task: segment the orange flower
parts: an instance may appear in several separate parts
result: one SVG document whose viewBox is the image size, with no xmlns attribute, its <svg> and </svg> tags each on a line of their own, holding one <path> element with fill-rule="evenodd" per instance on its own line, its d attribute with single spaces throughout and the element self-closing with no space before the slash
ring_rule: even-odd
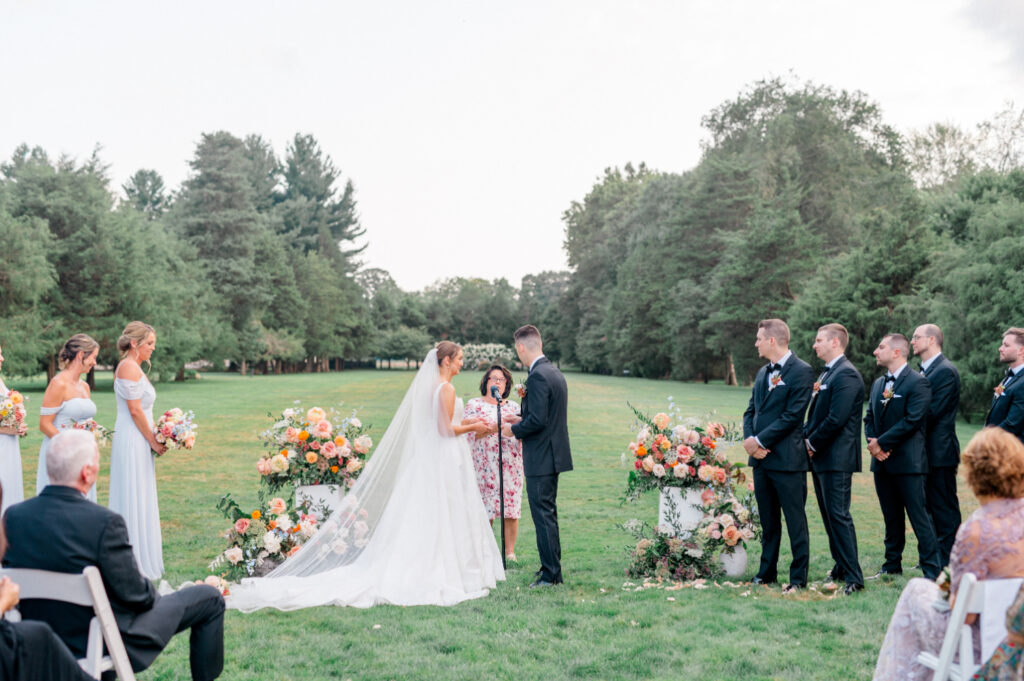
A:
<svg viewBox="0 0 1024 681">
<path fill-rule="evenodd" d="M 261 516 L 261 511 L 259 510 L 254 510 L 251 514 L 251 518 L 254 520 L 259 520 Z"/>
<path fill-rule="evenodd" d="M 336 473 L 339 471 L 339 467 L 337 465 L 333 465 L 329 468 L 332 473 Z"/>
<path fill-rule="evenodd" d="M 295 533 L 299 532 L 301 528 L 298 525 L 294 525 L 289 531 L 294 534 Z"/>
<path fill-rule="evenodd" d="M 638 457 L 642 457 L 646 455 L 647 454 L 647 450 L 645 446 L 644 445 L 640 445 L 637 449 L 636 453 Z"/>
<path fill-rule="evenodd" d="M 270 529 L 275 529 L 277 525 L 276 521 L 272 520 L 268 523 L 269 530 Z"/>
<path fill-rule="evenodd" d="M 299 432 L 298 437 L 300 441 L 305 441 L 309 439 L 310 435 L 308 431 L 304 430 L 303 430 Z"/>
<path fill-rule="evenodd" d="M 316 463 L 318 459 L 318 455 L 314 452 L 307 452 L 305 457 L 308 464 L 312 464 Z"/>
<path fill-rule="evenodd" d="M 287 458 L 289 456 L 289 452 L 287 449 L 283 449 L 279 451 L 280 455 Z"/>
<path fill-rule="evenodd" d="M 13 404 L 17 405 L 23 403 L 24 399 L 22 395 L 17 391 L 11 391 L 9 395 Z"/>
<path fill-rule="evenodd" d="M 346 446 L 347 442 L 346 437 L 339 435 L 334 438 L 334 442 L 337 447 L 342 447 Z"/>
</svg>

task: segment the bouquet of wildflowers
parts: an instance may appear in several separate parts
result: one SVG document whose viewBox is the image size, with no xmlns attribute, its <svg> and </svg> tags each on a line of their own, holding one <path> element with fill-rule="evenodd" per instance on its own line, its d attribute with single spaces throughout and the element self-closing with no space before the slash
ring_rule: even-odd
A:
<svg viewBox="0 0 1024 681">
<path fill-rule="evenodd" d="M 10 427 L 17 428 L 24 424 L 27 415 L 25 405 L 25 398 L 21 393 L 15 390 L 11 390 L 6 396 L 0 399 L 0 427 Z"/>
<path fill-rule="evenodd" d="M 194 423 L 194 414 L 191 410 L 186 412 L 177 407 L 163 413 L 154 427 L 154 436 L 158 443 L 163 444 L 172 449 L 192 449 L 195 443 L 197 427 Z"/>
<path fill-rule="evenodd" d="M 97 422 L 93 419 L 88 419 L 76 422 L 72 426 L 74 429 L 86 431 L 92 434 L 100 448 L 105 448 L 111 444 L 112 432 Z"/>
<path fill-rule="evenodd" d="M 284 410 L 271 427 L 260 435 L 270 451 L 257 462 L 257 470 L 270 490 L 275 491 L 286 485 L 314 485 L 319 484 L 352 486 L 362 470 L 373 443 L 365 427 L 355 413 L 343 418 L 333 410 L 328 412 L 318 406 L 303 410 L 298 406 Z"/>
</svg>

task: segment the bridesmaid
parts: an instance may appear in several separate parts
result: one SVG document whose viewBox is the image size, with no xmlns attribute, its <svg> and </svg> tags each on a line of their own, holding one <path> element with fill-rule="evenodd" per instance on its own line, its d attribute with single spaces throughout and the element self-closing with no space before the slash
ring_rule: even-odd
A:
<svg viewBox="0 0 1024 681">
<path fill-rule="evenodd" d="M 8 492 L 3 497 L 0 509 L 0 516 L 11 505 L 24 500 L 23 477 L 20 450 L 19 438 L 27 434 L 28 428 L 27 423 L 23 422 L 16 426 L 0 427 L 0 485 Z M 10 392 L 4 382 L 0 378 L 0 398 L 5 398 Z M 0 368 L 2 368 L 4 357 L 0 348 Z"/>
<path fill-rule="evenodd" d="M 149 579 L 156 580 L 163 574 L 162 541 L 153 452 L 163 454 L 167 447 L 156 441 L 153 430 L 152 408 L 156 397 L 156 391 L 141 368 L 141 363 L 149 361 L 157 343 L 153 326 L 134 320 L 125 327 L 117 343 L 121 358 L 115 373 L 114 388 L 117 405 L 117 418 L 113 437 L 111 458 L 109 508 L 124 517 L 135 557 L 141 572 Z"/>
<path fill-rule="evenodd" d="M 46 470 L 45 456 L 50 439 L 60 431 L 71 427 L 78 422 L 94 418 L 98 409 L 92 400 L 89 385 L 81 378 L 96 365 L 99 348 L 98 343 L 87 334 L 76 334 L 67 341 L 58 354 L 58 360 L 61 370 L 52 378 L 45 391 L 40 411 L 39 428 L 44 437 L 40 450 L 37 474 L 36 495 L 50 482 Z M 96 502 L 96 489 L 94 484 L 87 495 L 88 500 Z"/>
</svg>

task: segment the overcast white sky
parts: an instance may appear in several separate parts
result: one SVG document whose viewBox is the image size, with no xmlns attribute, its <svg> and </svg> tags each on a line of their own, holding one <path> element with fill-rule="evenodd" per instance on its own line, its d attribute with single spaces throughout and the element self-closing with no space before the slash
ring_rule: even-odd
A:
<svg viewBox="0 0 1024 681">
<path fill-rule="evenodd" d="M 403 289 L 417 289 L 446 276 L 506 277 L 517 287 L 523 274 L 565 267 L 561 213 L 586 194 L 605 167 L 643 161 L 655 169 L 682 172 L 699 162 L 702 115 L 758 79 L 793 71 L 799 78 L 866 93 L 881 105 L 888 121 L 903 130 L 946 120 L 970 127 L 991 116 L 1008 100 L 1024 101 L 1024 1 L 1012 0 L 902 2 L 887 0 L 829 3 L 813 0 L 525 1 L 287 2 L 213 0 L 164 2 L 0 0 L 0 158 L 23 142 L 84 160 L 98 143 L 117 187 L 138 168 L 155 168 L 173 188 L 184 180 L 200 133 L 224 129 L 240 136 L 255 132 L 270 140 L 280 156 L 295 132 L 312 133 L 355 187 L 369 246 L 364 262 L 388 270 Z"/>
</svg>

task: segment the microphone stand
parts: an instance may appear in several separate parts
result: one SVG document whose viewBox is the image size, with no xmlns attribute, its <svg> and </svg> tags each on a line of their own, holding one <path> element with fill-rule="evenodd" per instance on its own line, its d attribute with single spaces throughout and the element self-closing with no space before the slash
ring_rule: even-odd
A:
<svg viewBox="0 0 1024 681">
<path fill-rule="evenodd" d="M 492 386 L 492 396 L 496 399 L 497 403 L 498 468 L 499 490 L 499 520 L 501 532 L 501 551 L 503 570 L 507 570 L 506 560 L 505 543 L 504 506 L 503 476 L 502 427 L 501 423 L 502 409 L 502 399 L 498 392 L 497 386 Z"/>
</svg>

